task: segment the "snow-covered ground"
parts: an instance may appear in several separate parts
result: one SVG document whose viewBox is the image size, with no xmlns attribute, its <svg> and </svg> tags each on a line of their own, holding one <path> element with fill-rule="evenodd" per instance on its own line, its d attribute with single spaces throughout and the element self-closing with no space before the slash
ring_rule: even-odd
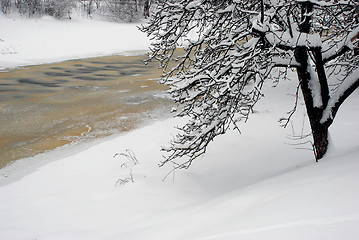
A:
<svg viewBox="0 0 359 240">
<path fill-rule="evenodd" d="M 0 69 L 54 62 L 80 58 L 102 56 L 121 53 L 124 54 L 129 51 L 144 51 L 148 50 L 149 42 L 145 34 L 137 30 L 136 24 L 122 24 L 100 21 L 96 21 L 80 18 L 69 20 L 58 21 L 50 17 L 46 16 L 40 19 L 30 19 L 15 17 L 5 17 L 0 12 Z"/>
<path fill-rule="evenodd" d="M 359 238 L 359 131 L 357 106 L 359 95 L 358 90 L 345 102 L 330 130 L 335 149 L 318 163 L 314 162 L 312 152 L 296 148 L 309 147 L 295 144 L 301 142 L 287 136 L 309 133 L 307 123 L 303 122 L 304 111 L 301 105 L 293 119 L 293 128 L 281 129 L 277 121 L 293 106 L 294 96 L 286 93 L 294 93 L 296 85 L 295 81 L 280 83 L 278 87 L 265 86 L 265 98 L 256 105 L 256 110 L 247 123 L 241 125 L 242 135 L 233 130 L 215 140 L 210 146 L 206 154 L 195 161 L 190 169 L 173 172 L 162 182 L 173 166 L 157 167 L 162 158 L 161 146 L 166 146 L 171 135 L 175 134 L 174 126 L 184 124 L 182 119 L 167 119 L 119 136 L 76 147 L 69 146 L 29 159 L 19 161 L 10 168 L 0 170 L 0 239 L 58 240 L 85 239 L 103 240 L 107 239 L 136 240 L 141 239 L 167 240 L 171 239 L 222 240 L 289 240 L 335 240 L 339 239 L 352 240 Z M 113 156 L 117 153 L 122 153 L 131 148 L 140 163 L 135 165 L 124 156 Z"/>
</svg>

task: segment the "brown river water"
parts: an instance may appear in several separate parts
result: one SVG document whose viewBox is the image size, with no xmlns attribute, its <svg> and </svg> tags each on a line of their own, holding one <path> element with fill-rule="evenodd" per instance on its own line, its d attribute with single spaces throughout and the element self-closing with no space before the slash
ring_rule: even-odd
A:
<svg viewBox="0 0 359 240">
<path fill-rule="evenodd" d="M 166 94 L 167 87 L 157 83 L 161 72 L 154 63 L 146 66 L 141 62 L 146 56 L 109 56 L 105 57 L 76 60 L 52 64 L 32 66 L 0 72 L 0 168 L 17 159 L 28 157 L 71 143 L 78 143 L 127 131 L 132 129 L 148 120 L 169 116 L 169 110 L 173 104 Z"/>
</svg>

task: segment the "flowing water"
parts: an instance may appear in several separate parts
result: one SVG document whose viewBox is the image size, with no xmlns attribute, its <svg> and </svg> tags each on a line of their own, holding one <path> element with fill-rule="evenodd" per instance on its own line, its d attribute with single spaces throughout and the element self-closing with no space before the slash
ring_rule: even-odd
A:
<svg viewBox="0 0 359 240">
<path fill-rule="evenodd" d="M 34 66 L 0 72 L 0 168 L 12 161 L 44 152 L 66 144 L 86 141 L 96 138 L 107 136 L 132 129 L 147 120 L 168 114 L 172 103 L 166 94 L 166 86 L 161 85 L 157 82 L 161 72 L 154 64 L 146 66 L 141 62 L 146 56 L 110 56 L 106 57 L 70 61 L 59 63 Z"/>
</svg>

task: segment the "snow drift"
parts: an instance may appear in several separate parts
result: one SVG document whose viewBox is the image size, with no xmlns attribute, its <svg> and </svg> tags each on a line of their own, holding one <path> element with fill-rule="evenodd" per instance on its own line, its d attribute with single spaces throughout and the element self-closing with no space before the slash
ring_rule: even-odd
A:
<svg viewBox="0 0 359 240">
<path fill-rule="evenodd" d="M 162 159 L 161 146 L 167 146 L 170 135 L 176 133 L 174 126 L 183 124 L 183 120 L 177 119 L 164 120 L 123 135 L 80 146 L 68 146 L 32 158 L 18 161 L 10 167 L 0 170 L 0 239 L 12 240 L 29 239 L 43 240 L 72 239 L 102 240 L 107 239 L 146 239 L 167 240 L 172 239 L 223 240 L 227 239 L 256 240 L 306 240 L 357 239 L 359 234 L 359 160 L 359 133 L 357 103 L 359 99 L 358 91 L 354 92 L 340 110 L 335 123 L 330 130 L 336 150 L 331 152 L 319 163 L 315 163 L 312 152 L 304 149 L 311 146 L 299 144 L 303 141 L 292 137 L 308 133 L 309 127 L 305 120 L 303 105 L 299 105 L 292 128 L 280 129 L 277 120 L 293 107 L 295 95 L 286 95 L 287 91 L 295 94 L 296 80 L 289 82 L 280 83 L 278 87 L 265 86 L 266 97 L 256 105 L 256 111 L 246 124 L 241 125 L 242 135 L 233 130 L 218 138 L 210 145 L 206 154 L 192 164 L 190 170 L 175 172 L 170 164 L 158 169 L 158 163 Z M 141 37 L 136 37 L 134 25 L 120 25 L 97 22 L 85 22 L 70 24 L 49 20 L 12 20 L 1 17 L 2 35 L 0 62 L 2 67 L 8 67 L 62 60 L 75 57 L 110 54 L 115 52 L 146 48 L 147 42 Z M 124 156 L 113 156 L 131 148 L 140 164 L 134 164 Z M 19 28 L 14 26 L 20 21 Z"/>
</svg>

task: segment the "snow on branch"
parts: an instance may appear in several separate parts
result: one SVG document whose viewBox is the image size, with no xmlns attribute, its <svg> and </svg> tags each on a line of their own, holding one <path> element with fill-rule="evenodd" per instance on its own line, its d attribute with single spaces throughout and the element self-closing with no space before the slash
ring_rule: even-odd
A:
<svg viewBox="0 0 359 240">
<path fill-rule="evenodd" d="M 342 40 L 334 45 L 333 44 L 330 48 L 323 52 L 323 61 L 326 62 L 330 61 L 341 55 L 350 50 L 353 50 L 353 42 L 355 38 L 359 35 L 359 26 L 356 27 L 356 28 L 344 37 L 343 38 Z"/>
<path fill-rule="evenodd" d="M 320 121 L 323 123 L 333 119 L 340 106 L 349 95 L 359 87 L 359 68 L 358 68 L 350 74 L 340 85 L 336 91 L 331 97 Z"/>
<path fill-rule="evenodd" d="M 312 114 L 309 118 L 320 118 L 311 121 L 319 121 L 324 110 L 323 121 L 334 115 L 339 105 L 358 83 L 353 74 L 348 77 L 350 73 L 357 73 L 359 59 L 352 50 L 359 44 L 351 40 L 358 34 L 359 29 L 358 2 L 353 0 L 329 1 L 301 0 L 292 1 L 252 0 L 180 0 L 170 0 L 157 2 L 157 11 L 152 15 L 149 23 L 140 29 L 145 32 L 152 38 L 150 60 L 159 60 L 159 66 L 163 68 L 162 83 L 169 85 L 171 95 L 178 106 L 178 117 L 190 117 L 188 123 L 179 128 L 180 132 L 165 150 L 169 153 L 162 164 L 173 162 L 177 168 L 188 167 L 195 158 L 203 154 L 212 140 L 232 127 L 237 128 L 236 124 L 241 120 L 247 120 L 257 102 L 262 97 L 261 88 L 264 81 L 281 82 L 289 69 L 295 68 L 308 111 Z M 332 80 L 339 85 L 335 94 L 328 100 L 333 85 Z M 285 69 L 277 72 L 280 76 L 274 77 L 272 70 L 277 67 Z M 343 76 L 348 76 L 343 82 Z M 294 114 L 295 108 L 290 114 Z M 313 128 L 319 125 L 315 123 Z"/>
</svg>

